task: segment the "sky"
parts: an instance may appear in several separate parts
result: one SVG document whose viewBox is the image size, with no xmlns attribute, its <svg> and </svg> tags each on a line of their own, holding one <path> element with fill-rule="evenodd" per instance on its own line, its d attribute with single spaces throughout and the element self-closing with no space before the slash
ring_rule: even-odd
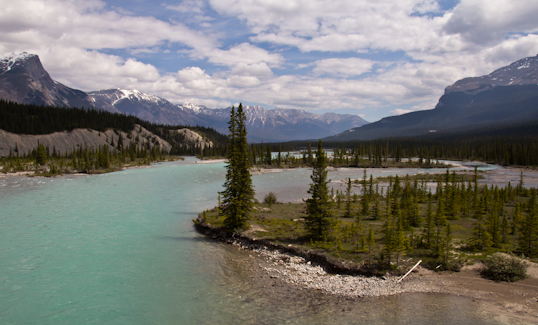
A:
<svg viewBox="0 0 538 325">
<path fill-rule="evenodd" d="M 331 112 L 354 114 L 372 122 L 387 116 L 434 108 L 445 88 L 461 78 L 484 75 L 522 58 L 538 55 L 538 0 L 213 0 L 155 1 L 133 0 L 0 0 L 0 54 L 24 51 L 39 55 L 42 63 L 53 79 L 73 88 L 89 91 L 114 88 L 133 89 L 161 97 L 178 104 L 188 102 L 213 108 L 227 107 L 241 102 L 245 105 L 260 105 L 268 109 L 281 108 L 303 109 L 315 113 Z"/>
</svg>

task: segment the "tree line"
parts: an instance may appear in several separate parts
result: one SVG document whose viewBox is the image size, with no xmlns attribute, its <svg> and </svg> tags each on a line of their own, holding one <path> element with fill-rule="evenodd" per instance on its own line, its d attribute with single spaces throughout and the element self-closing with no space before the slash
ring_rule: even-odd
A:
<svg viewBox="0 0 538 325">
<path fill-rule="evenodd" d="M 467 138 L 463 137 L 442 137 L 431 139 L 403 138 L 365 141 L 323 142 L 323 148 L 335 151 L 329 163 L 335 165 L 353 167 L 386 167 L 393 163 L 419 163 L 423 166 L 435 164 L 438 159 L 452 160 L 477 160 L 489 163 L 510 166 L 538 166 L 538 136 L 531 135 L 505 136 L 486 135 Z M 312 165 L 312 153 L 310 141 L 273 144 L 251 144 L 251 162 L 256 165 Z M 298 159 L 289 155 L 290 152 L 298 152 L 303 156 Z M 270 152 L 279 152 L 278 157 L 270 157 Z M 412 161 L 412 157 L 417 159 Z"/>
<path fill-rule="evenodd" d="M 20 104 L 0 99 L 0 128 L 11 133 L 36 135 L 41 134 L 49 134 L 55 132 L 68 131 L 78 128 L 86 128 L 103 132 L 107 129 L 112 129 L 130 133 L 136 125 L 140 125 L 149 131 L 169 142 L 173 146 L 171 154 L 198 155 L 203 150 L 209 150 L 198 146 L 186 146 L 183 136 L 171 131 L 187 128 L 198 133 L 207 140 L 213 142 L 214 146 L 211 150 L 216 154 L 223 154 L 225 149 L 224 144 L 226 137 L 211 128 L 200 126 L 177 126 L 154 124 L 135 117 L 101 110 L 43 106 L 28 104 Z"/>
</svg>

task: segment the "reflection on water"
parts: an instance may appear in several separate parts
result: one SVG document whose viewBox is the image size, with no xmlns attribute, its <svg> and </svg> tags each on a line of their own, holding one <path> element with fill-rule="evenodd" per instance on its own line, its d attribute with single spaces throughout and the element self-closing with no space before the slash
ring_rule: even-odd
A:
<svg viewBox="0 0 538 325">
<path fill-rule="evenodd" d="M 95 176 L 66 176 L 55 178 L 0 177 L 0 324 L 77 324 L 82 323 L 153 324 L 259 324 L 422 323 L 495 323 L 475 309 L 478 305 L 468 299 L 442 295 L 415 294 L 353 301 L 285 285 L 261 271 L 259 260 L 250 253 L 210 241 L 195 232 L 191 224 L 198 212 L 217 205 L 217 192 L 222 189 L 225 171 L 222 164 L 194 164 L 195 159 L 189 158 L 185 162 L 163 163 L 151 168 L 133 169 L 115 173 Z M 255 176 L 253 180 L 258 194 L 274 190 L 281 197 L 301 199 L 310 181 L 308 168 L 293 171 Z M 357 176 L 362 178 L 362 170 L 356 170 Z"/>
</svg>

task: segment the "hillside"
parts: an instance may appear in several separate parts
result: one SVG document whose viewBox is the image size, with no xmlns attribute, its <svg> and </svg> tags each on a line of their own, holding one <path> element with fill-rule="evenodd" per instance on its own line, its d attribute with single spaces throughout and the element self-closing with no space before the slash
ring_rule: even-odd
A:
<svg viewBox="0 0 538 325">
<path fill-rule="evenodd" d="M 115 150 L 120 136 L 122 137 L 123 146 L 127 147 L 133 143 L 137 144 L 141 147 L 148 146 L 152 148 L 157 145 L 161 151 L 170 152 L 172 147 L 171 144 L 140 126 L 135 124 L 135 127 L 131 132 L 127 133 L 110 129 L 103 132 L 96 131 L 91 129 L 75 129 L 70 131 L 56 132 L 50 134 L 34 135 L 15 134 L 0 129 L 0 156 L 8 156 L 11 150 L 12 155 L 16 155 L 16 150 L 20 154 L 28 154 L 37 147 L 39 143 L 49 148 L 51 153 L 55 151 L 62 154 L 69 153 L 80 148 L 97 148 L 104 145 L 108 146 L 110 150 Z M 135 139 L 139 139 L 138 144 Z"/>
<path fill-rule="evenodd" d="M 123 146 L 128 147 L 134 140 L 139 147 L 147 146 L 151 148 L 155 145 L 159 146 L 161 150 L 167 153 L 172 152 L 178 154 L 191 154 L 195 148 L 208 147 L 214 148 L 223 146 L 226 137 L 213 130 L 202 127 L 175 127 L 152 124 L 134 117 L 103 111 L 54 107 L 45 107 L 12 103 L 0 100 L 0 156 L 7 156 L 11 150 L 13 154 L 17 148 L 21 154 L 26 154 L 37 146 L 38 141 L 53 150 L 63 153 L 87 146 L 93 148 L 107 144 L 112 150 L 117 145 L 121 134 Z"/>
</svg>

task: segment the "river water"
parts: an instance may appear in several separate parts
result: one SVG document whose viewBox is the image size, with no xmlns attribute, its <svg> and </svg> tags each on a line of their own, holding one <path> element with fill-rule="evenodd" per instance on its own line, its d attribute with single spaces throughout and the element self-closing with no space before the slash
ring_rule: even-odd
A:
<svg viewBox="0 0 538 325">
<path fill-rule="evenodd" d="M 411 294 L 346 301 L 319 293 L 283 286 L 276 290 L 267 290 L 254 280 L 256 276 L 252 271 L 258 261 L 247 252 L 208 240 L 194 231 L 192 223 L 198 212 L 217 205 L 217 192 L 222 189 L 225 172 L 223 163 L 197 164 L 193 157 L 184 161 L 157 164 L 150 168 L 133 169 L 103 175 L 81 176 L 65 176 L 53 178 L 9 177 L 0 178 L 0 324 L 294 324 L 384 324 L 395 323 L 431 324 L 498 324 L 502 322 L 481 310 L 479 304 L 470 299 L 446 295 L 426 294 Z M 296 201 L 305 196 L 311 172 L 305 168 L 291 171 L 252 176 L 258 198 L 273 190 L 284 201 Z M 361 178 L 363 170 L 338 170 L 329 175 L 332 179 Z"/>
</svg>

